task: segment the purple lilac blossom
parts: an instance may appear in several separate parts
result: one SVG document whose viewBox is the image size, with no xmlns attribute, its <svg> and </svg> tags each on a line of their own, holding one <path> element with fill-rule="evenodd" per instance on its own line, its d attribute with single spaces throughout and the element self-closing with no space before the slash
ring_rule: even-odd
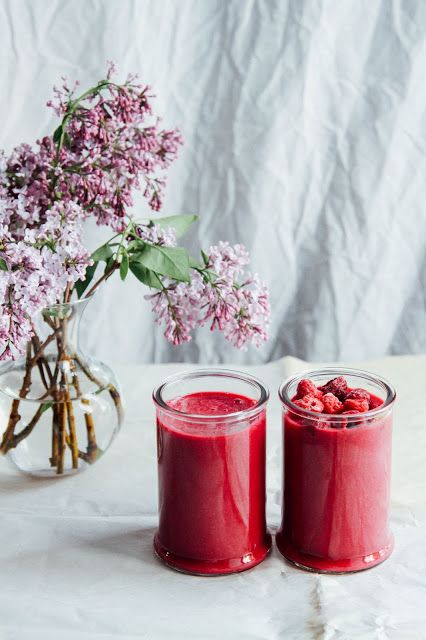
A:
<svg viewBox="0 0 426 640">
<path fill-rule="evenodd" d="M 13 359 L 24 353 L 26 345 L 33 335 L 32 319 L 43 307 L 62 301 L 66 288 L 85 277 L 86 269 L 93 262 L 81 239 L 83 221 L 89 217 L 119 233 L 127 230 L 133 190 L 140 189 L 154 211 L 161 209 L 167 169 L 175 159 L 182 141 L 179 131 L 162 129 L 152 110 L 150 88 L 137 83 L 136 76 L 129 76 L 124 86 L 118 86 L 111 80 L 115 65 L 110 64 L 106 80 L 98 84 L 93 93 L 79 103 L 75 96 L 77 85 L 71 90 L 65 79 L 61 88 L 54 88 L 54 99 L 47 104 L 64 121 L 53 136 L 42 138 L 35 148 L 22 143 L 7 157 L 0 152 L 0 256 L 2 269 L 0 273 L 0 360 Z M 165 338 L 175 345 L 190 341 L 192 329 L 209 322 L 211 330 L 219 329 L 232 344 L 243 349 L 250 342 L 259 345 L 266 340 L 270 309 L 267 290 L 256 275 L 244 277 L 244 270 L 250 260 L 244 246 L 221 242 L 210 248 L 205 268 L 192 270 L 190 284 L 161 277 L 163 289 L 149 296 L 157 323 L 165 324 Z M 153 223 L 135 224 L 133 229 L 143 242 L 164 247 L 177 247 L 175 231 Z"/>
<path fill-rule="evenodd" d="M 249 261 L 248 253 L 242 245 L 231 246 L 228 242 L 221 242 L 217 245 L 210 247 L 206 268 L 213 271 L 215 275 L 210 280 L 195 270 L 189 283 L 165 283 L 165 289 L 145 297 L 151 301 L 157 324 L 165 324 L 165 337 L 171 343 L 177 345 L 187 342 L 191 339 L 191 329 L 209 322 L 211 330 L 219 329 L 236 348 L 246 349 L 249 342 L 259 346 L 268 339 L 267 330 L 270 312 L 268 291 L 257 275 L 247 276 L 240 284 L 237 280 L 243 273 Z"/>
</svg>

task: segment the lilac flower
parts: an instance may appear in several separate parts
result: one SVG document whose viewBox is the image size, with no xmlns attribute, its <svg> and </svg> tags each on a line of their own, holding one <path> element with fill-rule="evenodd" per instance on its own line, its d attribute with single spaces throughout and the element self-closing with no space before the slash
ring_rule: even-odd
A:
<svg viewBox="0 0 426 640">
<path fill-rule="evenodd" d="M 2 312 L 0 316 L 0 360 L 8 359 L 21 354 L 32 335 L 33 331 L 30 319 L 44 307 L 60 300 L 68 283 L 73 283 L 84 276 L 86 267 L 91 264 L 90 256 L 81 241 L 81 230 L 82 212 L 76 203 L 57 202 L 46 213 L 44 223 L 37 227 L 17 226 L 17 221 L 24 215 L 16 200 L 5 197 L 4 190 L 0 197 L 0 211 L 7 211 L 2 220 L 10 223 L 0 225 L 0 257 L 4 263 L 6 269 L 0 272 L 0 302 Z"/>
<path fill-rule="evenodd" d="M 182 141 L 178 131 L 161 129 L 158 120 L 153 115 L 149 88 L 138 84 L 135 76 L 130 76 L 122 87 L 111 81 L 115 66 L 110 63 L 106 80 L 101 82 L 82 99 L 75 98 L 78 83 L 71 89 L 64 78 L 61 88 L 54 88 L 54 99 L 47 103 L 63 121 L 52 137 L 47 136 L 38 141 L 35 148 L 22 143 L 7 157 L 0 152 L 0 255 L 3 267 L 0 273 L 0 360 L 21 354 L 32 333 L 30 318 L 46 305 L 60 301 L 67 286 L 85 277 L 86 269 L 91 263 L 90 255 L 81 242 L 81 228 L 85 217 L 94 216 L 99 224 L 107 224 L 120 233 L 126 226 L 125 215 L 132 202 L 132 190 L 142 188 L 153 210 L 159 210 L 165 185 L 165 172 L 176 156 Z M 140 226 L 141 237 L 154 244 L 175 247 L 176 241 L 173 231 L 154 226 Z"/>
<path fill-rule="evenodd" d="M 109 246 L 100 248 L 108 267 L 92 289 L 118 269 L 123 280 L 130 271 L 146 283 L 145 271 L 136 272 L 131 260 L 137 260 L 138 249 L 148 244 L 164 249 L 150 254 L 179 256 L 185 274 L 189 269 L 183 248 L 172 251 L 177 245 L 175 229 L 157 224 L 140 224 L 129 221 L 128 209 L 132 206 L 134 190 L 141 190 L 153 210 L 158 211 L 162 205 L 167 170 L 177 156 L 182 140 L 178 130 L 163 129 L 153 113 L 151 89 L 140 84 L 135 76 L 129 76 L 122 86 L 112 80 L 116 68 L 110 63 L 106 78 L 81 96 L 76 95 L 78 82 L 71 89 L 65 78 L 60 88 L 54 88 L 54 98 L 48 104 L 62 120 L 52 136 L 44 136 L 34 147 L 21 143 L 8 157 L 0 153 L 0 360 L 18 357 L 33 334 L 31 318 L 45 306 L 63 300 L 65 291 L 69 294 L 77 281 L 84 280 L 92 260 L 82 241 L 82 223 L 91 216 L 101 225 L 108 225 L 117 232 Z M 188 342 L 195 327 L 208 323 L 211 329 L 219 329 L 233 345 L 244 349 L 249 342 L 259 345 L 266 339 L 269 314 L 268 291 L 256 276 L 243 276 L 250 259 L 244 246 L 220 242 L 204 258 L 205 265 L 191 268 L 191 283 L 172 279 L 183 274 L 171 261 L 170 279 L 152 272 L 150 282 L 163 287 L 149 296 L 157 323 L 165 325 L 165 336 L 173 345 Z"/>
<path fill-rule="evenodd" d="M 178 130 L 166 130 L 159 127 L 159 119 L 153 116 L 149 87 L 135 83 L 135 77 L 130 77 L 125 85 L 120 86 L 112 82 L 111 76 L 114 69 L 110 64 L 107 80 L 100 83 L 89 96 L 79 102 L 74 95 L 75 87 L 71 90 L 66 82 L 54 91 L 55 98 L 47 104 L 65 121 L 56 132 L 57 140 L 47 136 L 38 142 L 36 150 L 27 144 L 18 145 L 6 162 L 9 195 L 25 198 L 26 205 L 22 212 L 28 225 L 42 220 L 54 200 L 78 202 L 86 216 L 93 215 L 99 224 L 109 225 L 116 231 L 124 231 L 126 210 L 133 204 L 132 191 L 141 188 L 152 209 L 158 211 L 161 207 L 165 183 L 165 172 L 176 157 L 182 140 Z M 58 140 L 63 142 L 58 149 Z"/>
<path fill-rule="evenodd" d="M 143 240 L 148 243 L 161 246 L 175 247 L 177 243 L 175 230 L 171 227 L 163 227 L 157 224 L 147 225 L 138 224 L 135 228 L 137 235 Z"/>
<path fill-rule="evenodd" d="M 123 220 L 127 207 L 132 206 L 132 191 L 142 187 L 152 209 L 159 211 L 165 186 L 165 171 L 176 158 L 182 140 L 178 130 L 159 129 L 159 119 L 153 116 L 151 102 L 152 97 L 149 87 L 135 83 L 135 76 L 130 77 L 125 85 L 119 86 L 111 81 L 113 69 L 111 65 L 102 92 L 96 93 L 77 105 L 66 127 L 67 141 L 56 158 L 56 148 L 52 149 L 50 156 L 50 166 L 59 164 L 62 169 L 55 186 L 63 196 L 74 198 L 97 219 L 99 224 L 108 224 L 119 232 L 126 226 Z M 63 89 L 56 92 L 56 101 L 50 104 L 57 113 L 67 113 L 67 106 L 73 97 L 72 91 L 65 85 Z"/>
<path fill-rule="evenodd" d="M 145 297 L 151 301 L 157 324 L 165 324 L 164 335 L 168 341 L 175 345 L 181 344 L 191 339 L 191 330 L 210 321 L 211 330 L 219 329 L 236 348 L 245 349 L 250 342 L 258 346 L 268 339 L 267 328 L 269 322 L 270 308 L 267 288 L 260 281 L 257 275 L 249 276 L 240 284 L 235 278 L 241 276 L 249 260 L 248 252 L 241 244 L 232 246 L 226 242 L 221 242 L 216 246 L 211 247 L 205 269 L 193 272 L 190 284 L 173 282 L 164 284 L 164 288 L 156 293 Z"/>
</svg>

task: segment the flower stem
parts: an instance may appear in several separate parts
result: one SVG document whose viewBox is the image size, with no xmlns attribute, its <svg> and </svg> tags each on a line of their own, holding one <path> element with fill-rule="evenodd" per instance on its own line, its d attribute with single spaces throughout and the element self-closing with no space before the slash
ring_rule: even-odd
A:
<svg viewBox="0 0 426 640">
<path fill-rule="evenodd" d="M 102 282 L 106 281 L 114 272 L 118 267 L 119 269 L 119 264 L 115 260 L 112 265 L 103 275 L 89 290 L 83 297 L 83 299 L 90 297 L 93 293 L 99 286 Z"/>
<path fill-rule="evenodd" d="M 75 419 L 72 402 L 70 398 L 69 387 L 67 384 L 66 395 L 66 406 L 68 419 L 69 441 L 69 445 L 71 450 L 72 460 L 72 465 L 73 469 L 78 469 L 78 462 L 79 452 L 77 439 L 75 425 Z"/>
<path fill-rule="evenodd" d="M 12 401 L 11 411 L 9 417 L 8 425 L 3 435 L 2 441 L 0 445 L 0 452 L 4 454 L 13 446 L 12 442 L 13 442 L 14 431 L 17 424 L 21 418 L 19 411 L 20 400 L 21 398 L 25 398 L 29 391 L 31 384 L 32 361 L 31 356 L 31 343 L 27 347 L 27 354 L 26 359 L 25 372 L 20 392 L 19 394 L 20 398 L 16 398 Z"/>
<path fill-rule="evenodd" d="M 67 411 L 66 404 L 64 401 L 63 394 L 58 406 L 59 419 L 58 440 L 58 447 L 57 468 L 56 473 L 59 475 L 63 474 L 64 470 L 64 462 L 66 442 L 66 427 Z"/>
</svg>

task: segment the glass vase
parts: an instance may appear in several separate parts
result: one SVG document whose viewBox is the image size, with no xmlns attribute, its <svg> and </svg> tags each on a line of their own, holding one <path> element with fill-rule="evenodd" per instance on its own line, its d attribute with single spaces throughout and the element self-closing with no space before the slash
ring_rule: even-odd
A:
<svg viewBox="0 0 426 640">
<path fill-rule="evenodd" d="M 108 366 L 82 353 L 79 348 L 78 335 L 81 317 L 90 297 L 73 303 L 56 304 L 45 308 L 33 322 L 35 332 L 26 349 L 26 357 L 0 365 L 0 412 L 3 429 L 0 445 L 0 451 L 7 456 L 20 471 L 36 476 L 61 476 L 78 472 L 95 463 L 106 451 L 119 431 L 123 416 L 121 393 L 115 376 Z"/>
<path fill-rule="evenodd" d="M 255 566 L 265 558 L 271 546 L 271 538 L 266 529 L 265 510 L 265 460 L 267 391 L 259 381 L 242 373 L 220 370 L 203 370 L 171 377 L 154 391 L 154 401 L 156 406 L 159 486 L 159 525 L 154 542 L 155 552 L 167 565 L 184 572 L 200 575 L 220 575 L 242 571 Z"/>
<path fill-rule="evenodd" d="M 370 568 L 384 561 L 393 551 L 393 537 L 389 528 L 392 429 L 393 409 L 396 395 L 391 385 L 380 377 L 364 371 L 340 368 L 331 368 L 306 372 L 290 379 L 281 386 L 279 393 L 283 409 L 284 462 L 283 485 L 283 514 L 282 523 L 276 537 L 277 546 L 284 557 L 302 568 L 325 573 L 346 573 Z M 338 376 L 344 376 L 350 389 L 361 388 L 369 392 L 373 408 L 363 413 L 335 414 L 314 413 L 293 403 L 300 380 L 306 377 L 319 386 Z"/>
</svg>

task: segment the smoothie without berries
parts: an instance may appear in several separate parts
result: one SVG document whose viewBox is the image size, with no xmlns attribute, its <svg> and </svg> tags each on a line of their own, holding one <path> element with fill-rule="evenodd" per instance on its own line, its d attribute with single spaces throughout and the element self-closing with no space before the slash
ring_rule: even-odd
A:
<svg viewBox="0 0 426 640">
<path fill-rule="evenodd" d="M 319 398 L 324 408 L 319 408 L 318 417 L 304 417 L 287 408 L 284 417 L 284 507 L 282 527 L 277 535 L 278 547 L 285 557 L 305 567 L 320 571 L 343 572 L 368 568 L 384 560 L 392 552 L 393 540 L 388 526 L 390 490 L 392 413 L 364 418 L 354 410 L 344 411 L 350 403 L 335 410 L 342 415 L 343 421 L 333 423 L 332 415 L 326 416 L 324 410 L 325 400 Z M 370 393 L 370 398 L 365 411 L 380 407 L 384 401 Z M 346 397 L 354 390 L 347 388 Z"/>
<path fill-rule="evenodd" d="M 174 399 L 167 403 L 173 410 L 182 412 L 182 416 L 160 411 L 157 421 L 159 487 L 159 527 L 154 543 L 157 554 L 175 568 L 194 573 L 218 574 L 247 569 L 261 561 L 269 550 L 270 540 L 266 530 L 265 513 L 265 452 L 266 422 L 264 409 L 255 416 L 230 425 L 219 417 L 255 407 L 256 400 L 230 392 L 199 392 Z M 196 416 L 219 416 L 217 421 L 197 422 Z"/>
</svg>

